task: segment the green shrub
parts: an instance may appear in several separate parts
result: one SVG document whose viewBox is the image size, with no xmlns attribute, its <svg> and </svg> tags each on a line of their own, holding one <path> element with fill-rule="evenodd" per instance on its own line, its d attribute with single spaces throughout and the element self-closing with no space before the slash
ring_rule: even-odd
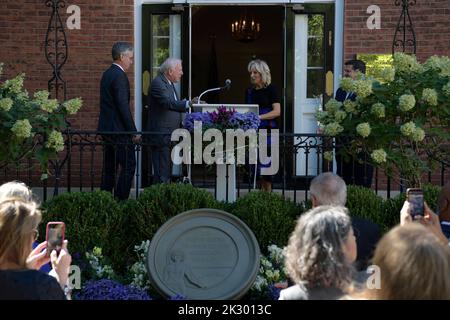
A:
<svg viewBox="0 0 450 320">
<path fill-rule="evenodd" d="M 137 243 L 132 244 L 134 245 L 139 244 L 142 240 L 151 239 L 157 230 L 170 218 L 185 211 L 200 208 L 213 208 L 220 209 L 220 205 L 211 194 L 206 191 L 199 189 L 187 184 L 158 184 L 145 189 L 138 198 L 139 210 L 133 217 L 134 220 L 133 225 L 139 228 L 138 234 L 142 236 Z"/>
<path fill-rule="evenodd" d="M 113 227 L 121 225 L 121 212 L 117 203 L 110 193 L 102 191 L 96 191 L 94 192 L 81 192 L 65 193 L 51 199 L 42 206 L 44 210 L 40 233 L 45 236 L 46 223 L 50 221 L 63 221 L 66 225 L 66 237 L 69 242 L 69 251 L 72 253 L 80 253 L 83 257 L 87 251 L 91 251 L 95 246 L 103 248 L 105 256 L 111 256 L 115 246 L 118 241 L 124 241 L 122 235 L 111 231 Z"/>
<path fill-rule="evenodd" d="M 273 193 L 269 193 L 261 191 L 254 191 L 237 200 L 235 209 L 232 213 L 245 222 L 254 233 L 261 249 L 264 252 L 269 245 L 275 244 L 281 247 L 285 246 L 290 235 L 295 228 L 296 219 L 302 211 L 301 206 L 297 206 L 294 202 L 283 198 L 283 196 Z"/>
<path fill-rule="evenodd" d="M 434 185 L 428 184 L 423 186 L 425 203 L 426 202 L 427 203 L 431 210 L 435 212 L 437 205 L 438 198 L 441 191 L 442 187 Z"/>
<path fill-rule="evenodd" d="M 374 191 L 370 189 L 362 187 L 350 185 L 347 190 L 347 201 L 346 205 L 349 210 L 350 215 L 367 219 L 373 222 L 378 224 L 382 229 L 385 229 L 385 221 L 383 213 L 383 200 L 380 196 L 376 195 Z"/>
<path fill-rule="evenodd" d="M 402 193 L 392 198 L 386 199 L 383 203 L 383 215 L 385 222 L 385 227 L 384 231 L 387 231 L 400 223 L 400 212 L 403 205 L 406 197 L 404 193 Z"/>
</svg>

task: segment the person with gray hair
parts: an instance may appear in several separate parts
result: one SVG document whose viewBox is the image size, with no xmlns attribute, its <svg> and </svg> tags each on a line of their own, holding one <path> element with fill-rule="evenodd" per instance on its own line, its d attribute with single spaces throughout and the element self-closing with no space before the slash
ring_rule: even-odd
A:
<svg viewBox="0 0 450 320">
<path fill-rule="evenodd" d="M 101 186 L 101 190 L 105 190 L 111 192 L 114 188 L 115 197 L 121 200 L 128 199 L 135 170 L 136 162 L 134 147 L 133 142 L 136 143 L 140 140 L 140 136 L 132 133 L 138 132 L 137 131 L 130 108 L 130 85 L 126 72 L 131 66 L 133 62 L 133 47 L 130 43 L 124 42 L 116 42 L 112 48 L 112 55 L 113 63 L 103 74 L 100 85 L 100 113 L 98 123 L 98 131 L 103 132 L 128 132 L 132 134 L 106 134 L 102 135 L 105 145 L 103 159 L 103 165 Z M 116 180 L 116 174 L 120 166 L 120 177 Z"/>
<path fill-rule="evenodd" d="M 345 207 L 321 206 L 312 209 L 299 217 L 295 229 L 289 239 L 288 245 L 285 250 L 285 266 L 290 277 L 296 283 L 291 287 L 281 290 L 279 300 L 327 300 L 338 299 L 345 294 L 352 282 L 354 271 L 352 264 L 356 258 L 356 243 L 350 218 Z"/>
<path fill-rule="evenodd" d="M 345 181 L 339 176 L 331 172 L 325 172 L 312 179 L 310 187 L 310 195 L 313 208 L 323 205 L 345 206 L 347 199 L 347 187 Z M 361 271 L 366 269 L 375 249 L 377 243 L 381 237 L 381 232 L 378 225 L 366 219 L 353 216 L 352 219 L 352 225 L 356 235 L 357 247 L 357 258 L 355 264 L 356 269 Z"/>
<path fill-rule="evenodd" d="M 174 130 L 180 128 L 183 120 L 183 114 L 199 99 L 195 98 L 192 101 L 180 99 L 174 85 L 180 81 L 183 74 L 182 63 L 181 59 L 169 57 L 160 65 L 159 74 L 151 81 L 149 100 L 148 104 L 149 108 L 147 126 L 149 131 L 156 132 L 150 137 L 149 141 L 151 145 L 151 156 L 153 168 L 154 183 L 165 183 L 170 182 L 170 167 L 171 161 L 170 156 L 171 134 Z"/>
<path fill-rule="evenodd" d="M 347 187 L 344 180 L 337 175 L 331 172 L 326 172 L 317 176 L 311 181 L 310 190 L 310 194 L 313 208 L 319 205 L 334 205 L 345 206 L 346 202 L 347 192 Z"/>
</svg>

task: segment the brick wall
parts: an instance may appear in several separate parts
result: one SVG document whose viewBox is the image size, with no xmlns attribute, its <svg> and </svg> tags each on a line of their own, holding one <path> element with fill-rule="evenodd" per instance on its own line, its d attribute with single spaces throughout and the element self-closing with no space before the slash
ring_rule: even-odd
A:
<svg viewBox="0 0 450 320">
<path fill-rule="evenodd" d="M 396 26 L 402 10 L 401 6 L 395 6 L 393 0 L 345 0 L 344 49 L 344 56 L 345 60 L 353 58 L 356 53 L 391 53 L 392 49 L 392 43 Z M 427 1 L 417 0 L 415 5 L 411 6 L 409 10 L 416 36 L 417 52 L 418 59 L 422 62 L 432 55 L 450 55 L 450 0 L 433 0 Z M 366 22 L 370 15 L 366 11 L 370 5 L 376 5 L 380 7 L 381 11 L 381 29 L 377 29 L 371 30 L 367 28 Z"/>
<path fill-rule="evenodd" d="M 82 112 L 70 120 L 75 129 L 96 129 L 99 110 L 99 84 L 102 73 L 111 63 L 111 48 L 114 42 L 119 40 L 133 42 L 134 36 L 134 0 L 73 0 L 66 2 L 66 7 L 75 4 L 81 8 L 81 30 L 67 30 L 66 21 L 70 14 L 66 14 L 66 8 L 60 9 L 61 18 L 65 28 L 69 48 L 68 59 L 62 70 L 62 76 L 67 82 L 67 98 L 80 97 L 85 101 Z M 40 0 L 2 0 L 0 4 L 0 39 L 2 46 L 0 53 L 0 61 L 5 62 L 6 75 L 11 76 L 24 71 L 27 76 L 25 86 L 31 92 L 37 89 L 47 89 L 47 82 L 52 76 L 51 68 L 45 58 L 44 46 L 47 27 L 51 12 L 50 8 L 45 6 L 44 1 Z M 131 69 L 129 76 L 132 87 L 134 76 Z"/>
<path fill-rule="evenodd" d="M 61 72 L 62 76 L 67 82 L 67 98 L 80 97 L 84 100 L 83 108 L 77 115 L 68 119 L 74 129 L 96 130 L 99 111 L 99 84 L 103 72 L 111 63 L 111 47 L 117 41 L 123 41 L 134 42 L 134 0 L 72 0 L 66 2 L 66 7 L 59 10 L 65 30 L 69 49 L 68 59 Z M 1 77 L 11 77 L 22 72 L 26 73 L 25 87 L 30 92 L 37 90 L 47 89 L 47 82 L 52 76 L 52 70 L 45 58 L 44 44 L 48 24 L 52 10 L 46 6 L 44 0 L 1 0 L 0 5 L 0 41 L 2 45 L 0 52 L 0 61 L 5 63 L 5 74 Z M 66 23 L 71 14 L 66 13 L 67 7 L 73 4 L 80 7 L 81 13 L 81 30 L 68 30 Z M 101 155 L 94 167 L 96 176 L 101 172 Z M 78 170 L 80 159 L 76 157 L 73 160 L 73 170 Z M 133 70 L 129 71 L 130 86 L 134 88 L 134 77 Z M 28 181 L 25 177 L 20 176 L 21 180 Z M 37 171 L 34 180 L 38 179 Z"/>
</svg>

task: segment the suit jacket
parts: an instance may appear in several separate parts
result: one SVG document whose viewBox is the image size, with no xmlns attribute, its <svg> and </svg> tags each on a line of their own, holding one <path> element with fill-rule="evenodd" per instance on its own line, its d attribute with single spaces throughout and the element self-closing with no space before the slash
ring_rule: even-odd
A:
<svg viewBox="0 0 450 320">
<path fill-rule="evenodd" d="M 363 218 L 352 216 L 352 225 L 356 237 L 357 249 L 357 259 L 355 264 L 356 270 L 364 270 L 367 268 L 372 257 L 376 246 L 381 237 L 381 231 L 378 225 L 374 223 L 369 220 Z"/>
<path fill-rule="evenodd" d="M 183 119 L 183 115 L 186 111 L 186 100 L 179 100 L 177 94 L 173 85 L 169 83 L 169 82 L 163 74 L 160 74 L 154 78 L 151 84 L 151 88 L 149 102 L 148 125 L 149 130 L 159 132 L 170 133 L 174 130 L 180 127 Z M 167 137 L 168 137 L 170 142 L 170 135 L 169 135 L 164 138 L 166 144 Z M 174 92 L 177 97 L 175 100 Z"/>
<path fill-rule="evenodd" d="M 100 85 L 100 114 L 98 124 L 98 131 L 110 131 L 119 132 L 121 131 L 136 132 L 136 128 L 130 109 L 130 87 L 127 75 L 119 66 L 112 64 L 110 68 L 103 73 Z"/>
<path fill-rule="evenodd" d="M 340 101 L 338 102 L 343 102 L 346 100 L 348 100 L 355 101 L 356 97 L 356 94 L 352 92 L 347 99 L 347 92 L 340 88 L 337 89 L 335 96 L 335 100 Z"/>
</svg>

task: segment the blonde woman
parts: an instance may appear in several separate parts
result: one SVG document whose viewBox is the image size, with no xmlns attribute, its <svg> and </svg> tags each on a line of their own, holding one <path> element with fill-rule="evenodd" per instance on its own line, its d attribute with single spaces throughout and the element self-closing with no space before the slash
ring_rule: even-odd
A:
<svg viewBox="0 0 450 320">
<path fill-rule="evenodd" d="M 251 87 L 247 88 L 245 103 L 250 104 L 259 104 L 259 117 L 261 121 L 259 129 L 267 129 L 268 131 L 267 145 L 270 146 L 270 130 L 278 128 L 276 120 L 280 115 L 281 111 L 280 99 L 276 89 L 271 83 L 271 74 L 268 64 L 262 60 L 257 59 L 251 61 L 248 65 L 248 70 L 250 77 Z M 272 177 L 267 175 L 261 176 L 260 171 L 260 167 L 270 167 L 270 163 L 268 164 L 258 164 L 257 174 L 259 177 L 259 181 L 262 190 L 269 192 L 272 190 Z"/>
<path fill-rule="evenodd" d="M 67 282 L 71 260 L 70 256 L 67 250 L 67 242 L 65 242 L 59 256 L 54 250 L 50 256 L 51 262 L 55 271 L 56 278 L 36 270 L 49 260 L 45 258 L 45 250 L 42 254 L 38 248 L 32 251 L 32 245 L 38 236 L 38 226 L 41 220 L 41 214 L 34 202 L 25 202 L 21 199 L 11 198 L 0 201 L 0 299 L 65 299 L 63 288 Z"/>
<path fill-rule="evenodd" d="M 409 223 L 403 226 L 397 226 L 386 234 L 379 243 L 374 254 L 373 264 L 379 267 L 380 273 L 380 288 L 366 291 L 361 295 L 365 298 L 386 300 L 397 299 L 419 300 L 426 299 L 435 300 L 450 299 L 450 247 L 440 243 L 438 238 L 425 227 L 417 223 Z"/>
<path fill-rule="evenodd" d="M 286 258 L 285 264 L 290 277 L 296 284 L 280 292 L 280 300 L 331 300 L 341 298 L 347 291 L 355 274 L 352 264 L 356 258 L 356 241 L 353 232 L 350 218 L 345 207 L 319 206 L 302 215 L 298 220 L 296 227 L 290 238 L 285 254 Z"/>
<path fill-rule="evenodd" d="M 18 181 L 13 181 L 2 184 L 0 187 L 0 201 L 10 198 L 15 198 L 23 200 L 25 202 L 29 202 L 33 201 L 33 196 L 31 191 L 27 186 L 25 183 Z"/>
</svg>

